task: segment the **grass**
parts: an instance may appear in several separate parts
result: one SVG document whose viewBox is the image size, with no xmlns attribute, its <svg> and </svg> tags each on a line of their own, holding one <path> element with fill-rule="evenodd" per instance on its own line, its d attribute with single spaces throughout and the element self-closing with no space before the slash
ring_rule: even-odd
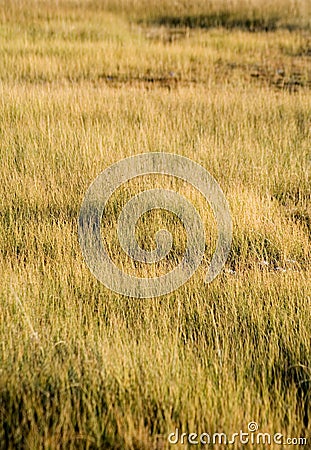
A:
<svg viewBox="0 0 311 450">
<path fill-rule="evenodd" d="M 0 5 L 0 149 L 1 167 L 0 200 L 0 337 L 0 449 L 169 449 L 167 436 L 177 428 L 182 432 L 237 432 L 256 420 L 260 431 L 298 437 L 310 438 L 311 324 L 311 240 L 310 139 L 311 135 L 310 16 L 307 1 L 249 2 L 178 2 L 178 8 L 167 1 L 145 3 L 144 1 L 86 1 L 46 2 L 12 1 Z M 118 213 L 132 195 L 148 188 L 169 187 L 186 196 L 199 210 L 207 231 L 207 251 L 200 268 L 188 283 L 171 294 L 156 299 L 128 299 L 109 291 L 88 272 L 78 244 L 77 221 L 80 206 L 88 185 L 104 168 L 128 156 L 153 150 L 181 154 L 203 165 L 218 180 L 229 202 L 234 224 L 233 246 L 225 269 L 210 286 L 202 282 L 217 239 L 212 213 L 201 196 L 185 183 L 162 176 L 142 177 L 120 188 L 108 204 L 102 231 L 112 258 L 129 272 L 142 276 L 150 273 L 121 254 L 115 231 Z M 182 225 L 172 214 L 153 212 L 138 222 L 138 240 L 147 249 L 154 249 L 153 232 L 165 225 L 176 238 L 174 251 L 160 266 L 153 265 L 149 271 L 158 275 L 179 261 L 186 244 Z"/>
</svg>

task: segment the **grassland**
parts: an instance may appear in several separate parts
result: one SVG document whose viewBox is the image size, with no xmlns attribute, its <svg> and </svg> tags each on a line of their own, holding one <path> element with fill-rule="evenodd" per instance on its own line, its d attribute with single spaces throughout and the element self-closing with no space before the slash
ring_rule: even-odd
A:
<svg viewBox="0 0 311 450">
<path fill-rule="evenodd" d="M 237 432 L 256 420 L 262 431 L 310 439 L 305 449 L 311 448 L 311 283 L 311 152 L 311 18 L 309 1 L 280 0 L 272 4 L 263 0 L 222 2 L 116 1 L 16 1 L 0 2 L 0 148 L 1 168 L 0 197 L 0 343 L 0 449 L 167 449 L 167 435 L 178 427 L 181 432 Z M 233 246 L 225 269 L 210 286 L 202 282 L 217 237 L 212 214 L 201 196 L 183 183 L 160 176 L 142 178 L 119 189 L 109 203 L 103 229 L 112 257 L 122 265 L 115 229 L 118 212 L 133 192 L 155 186 L 172 186 L 196 205 L 204 219 L 208 233 L 206 254 L 199 271 L 179 290 L 162 298 L 140 300 L 125 298 L 109 291 L 90 274 L 82 258 L 77 235 L 77 217 L 84 194 L 91 181 L 110 164 L 130 155 L 154 151 L 171 152 L 184 155 L 203 165 L 218 180 L 229 202 L 234 223 Z M 152 249 L 153 232 L 161 225 L 167 226 L 176 238 L 174 252 L 157 271 L 178 261 L 186 242 L 181 224 L 169 214 L 152 213 L 139 224 L 138 235 L 142 245 Z M 123 263 L 129 272 L 145 273 L 125 258 Z"/>
</svg>

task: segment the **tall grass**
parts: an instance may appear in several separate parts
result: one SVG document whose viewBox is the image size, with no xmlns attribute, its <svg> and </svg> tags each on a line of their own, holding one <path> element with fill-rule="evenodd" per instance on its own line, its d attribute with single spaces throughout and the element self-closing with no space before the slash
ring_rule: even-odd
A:
<svg viewBox="0 0 311 450">
<path fill-rule="evenodd" d="M 182 432 L 237 432 L 254 419 L 263 431 L 291 437 L 310 437 L 311 323 L 311 271 L 310 148 L 311 126 L 310 97 L 310 15 L 305 13 L 308 3 L 283 0 L 269 6 L 268 2 L 181 3 L 174 9 L 171 2 L 154 3 L 134 2 L 22 2 L 12 1 L 1 5 L 0 126 L 1 181 L 0 186 L 0 315 L 1 357 L 0 378 L 0 448 L 61 449 L 155 449 L 168 448 L 168 434 L 178 428 Z M 202 282 L 217 238 L 212 213 L 199 194 L 185 184 L 162 176 L 141 178 L 119 189 L 109 203 L 102 232 L 113 259 L 131 273 L 147 274 L 146 268 L 135 266 L 120 253 L 115 232 L 117 214 L 127 198 L 143 189 L 160 186 L 173 188 L 194 202 L 204 219 L 208 248 L 200 269 L 187 284 L 172 294 L 155 299 L 133 300 L 114 294 L 94 279 L 84 264 L 78 243 L 77 218 L 81 201 L 90 182 L 110 164 L 130 155 L 154 151 L 171 152 L 187 156 L 206 167 L 222 187 L 229 202 L 234 223 L 233 246 L 225 269 L 210 286 Z M 268 21 L 279 11 L 278 25 L 267 32 L 215 22 L 205 27 L 181 22 L 178 34 L 174 22 L 158 22 L 161 17 L 207 17 L 210 11 L 220 16 L 224 8 L 242 21 L 255 9 Z M 152 268 L 156 273 L 176 263 L 185 245 L 183 226 L 171 215 L 154 213 L 140 220 L 137 232 L 141 245 L 152 248 L 154 232 L 165 224 L 177 238 L 174 255 L 161 266 Z"/>
</svg>

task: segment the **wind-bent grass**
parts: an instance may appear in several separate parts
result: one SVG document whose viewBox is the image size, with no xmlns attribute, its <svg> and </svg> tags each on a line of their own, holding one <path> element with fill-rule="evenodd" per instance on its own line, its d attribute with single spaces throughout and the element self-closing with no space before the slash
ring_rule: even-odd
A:
<svg viewBox="0 0 311 450">
<path fill-rule="evenodd" d="M 0 127 L 1 182 L 0 187 L 1 360 L 0 375 L 0 448 L 167 449 L 169 432 L 225 432 L 229 436 L 256 420 L 260 431 L 310 439 L 311 273 L 310 144 L 311 130 L 310 93 L 310 15 L 306 14 L 308 2 L 251 2 L 267 23 L 280 12 L 275 27 L 254 32 L 247 21 L 251 10 L 241 3 L 232 1 L 227 8 L 227 22 L 186 23 L 184 17 L 221 17 L 224 6 L 193 1 L 183 9 L 171 8 L 171 2 L 154 3 L 132 2 L 39 2 L 32 9 L 29 2 L 11 2 L 1 6 Z M 159 267 L 136 266 L 121 253 L 115 232 L 117 216 L 126 200 L 144 189 L 167 187 L 185 195 L 198 209 L 203 218 L 207 234 L 207 251 L 199 271 L 180 290 L 158 299 L 131 300 L 110 292 L 90 274 L 82 258 L 77 235 L 77 219 L 81 201 L 90 182 L 110 164 L 130 155 L 153 151 L 173 152 L 184 155 L 203 165 L 217 179 L 229 202 L 234 223 L 233 245 L 225 270 L 210 286 L 203 282 L 216 241 L 216 231 L 212 213 L 200 195 L 184 183 L 159 176 L 138 179 L 117 190 L 108 206 L 103 225 L 104 237 L 115 263 L 136 275 L 159 274 L 178 263 L 186 244 L 182 226 L 172 214 L 149 213 L 138 224 L 138 240 L 145 249 L 153 249 L 153 234 L 164 225 L 178 238 L 172 255 Z M 162 17 L 182 18 L 179 23 L 158 21 Z M 245 25 L 232 27 L 233 17 Z"/>
</svg>

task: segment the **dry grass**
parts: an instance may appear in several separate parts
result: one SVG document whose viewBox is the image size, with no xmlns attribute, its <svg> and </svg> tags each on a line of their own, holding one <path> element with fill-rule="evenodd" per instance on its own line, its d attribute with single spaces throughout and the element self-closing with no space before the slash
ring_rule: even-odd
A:
<svg viewBox="0 0 311 450">
<path fill-rule="evenodd" d="M 147 2 L 117 1 L 13 2 L 0 5 L 1 64 L 0 69 L 0 145 L 1 167 L 0 200 L 1 347 L 0 390 L 0 448 L 59 449 L 168 449 L 167 435 L 178 427 L 183 432 L 237 432 L 253 420 L 260 424 L 260 431 L 310 437 L 311 323 L 311 226 L 310 155 L 311 120 L 310 105 L 310 18 L 307 1 L 249 2 L 178 2 Z M 222 187 L 230 204 L 234 225 L 233 247 L 226 268 L 210 286 L 202 283 L 216 237 L 212 215 L 201 197 L 186 185 L 160 176 L 131 182 L 113 196 L 118 205 L 109 204 L 105 237 L 114 259 L 133 273 L 145 273 L 143 267 L 136 267 L 119 254 L 115 232 L 116 215 L 130 194 L 149 187 L 170 186 L 182 193 L 198 207 L 206 225 L 209 248 L 199 271 L 179 290 L 162 298 L 142 300 L 127 299 L 112 293 L 94 279 L 83 262 L 77 236 L 77 215 L 86 189 L 98 173 L 121 158 L 146 151 L 174 152 L 188 157 L 207 167 Z M 180 240 L 175 243 L 175 254 L 166 264 L 176 263 L 185 245 L 182 227 L 171 215 L 152 214 L 139 224 L 138 234 L 142 244 L 152 249 L 152 232 L 166 224 Z"/>
</svg>

